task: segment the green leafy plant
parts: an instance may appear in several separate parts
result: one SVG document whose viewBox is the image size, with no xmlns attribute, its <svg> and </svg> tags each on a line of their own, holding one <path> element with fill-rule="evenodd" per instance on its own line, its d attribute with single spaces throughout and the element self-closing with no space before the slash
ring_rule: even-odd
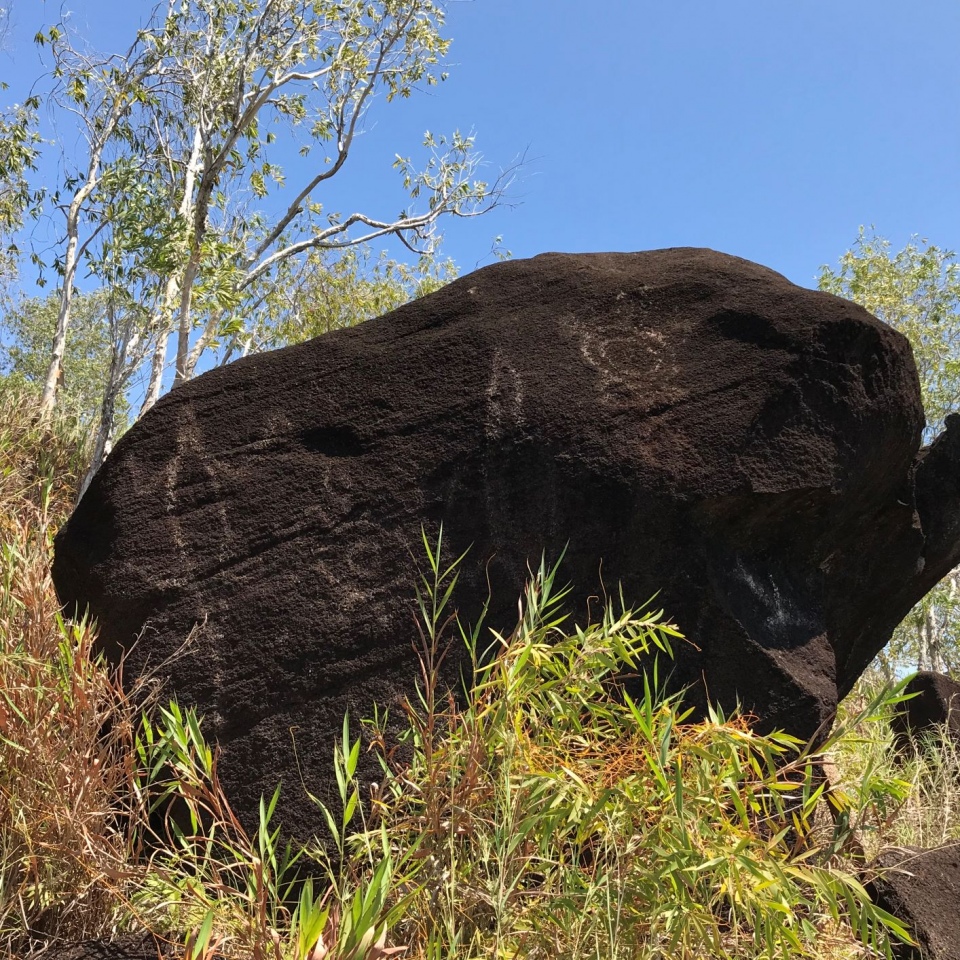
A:
<svg viewBox="0 0 960 960">
<path fill-rule="evenodd" d="M 154 815 L 163 812 L 164 830 L 146 838 L 145 846 L 152 849 L 150 879 L 135 899 L 136 916 L 149 928 L 183 944 L 188 960 L 222 957 L 310 960 L 372 960 L 392 954 L 385 937 L 402 904 L 390 903 L 394 865 L 384 829 L 379 830 L 379 857 L 370 856 L 370 849 L 351 861 L 347 849 L 348 830 L 359 808 L 355 772 L 361 742 L 351 740 L 346 720 L 342 742 L 335 750 L 334 769 L 344 806 L 340 818 L 321 806 L 337 847 L 340 870 L 332 869 L 324 851 L 314 851 L 317 859 L 304 866 L 305 850 L 282 844 L 274 818 L 280 790 L 261 800 L 257 830 L 251 836 L 231 808 L 217 777 L 217 753 L 205 740 L 195 711 L 181 709 L 175 702 L 160 710 L 156 721 L 144 715 L 136 744 L 139 762 L 138 791 Z M 318 894 L 314 875 L 327 872 L 330 883 Z"/>
<path fill-rule="evenodd" d="M 851 814 L 851 820 L 868 859 L 872 859 L 883 846 L 917 846 L 929 848 L 960 840 L 960 750 L 947 730 L 935 728 L 911 742 L 906 750 L 896 749 L 890 721 L 901 697 L 887 697 L 870 720 L 862 720 L 864 701 L 877 699 L 877 690 L 865 678 L 840 708 L 847 734 L 836 740 L 830 752 L 840 789 L 855 795 L 863 794 L 858 785 L 868 778 L 874 785 L 868 801 Z M 894 690 L 899 693 L 909 680 L 909 675 Z"/>
<path fill-rule="evenodd" d="M 450 609 L 459 561 L 447 566 L 425 540 L 428 565 L 419 596 L 424 628 L 424 689 L 408 712 L 413 760 L 400 767 L 385 762 L 385 779 L 374 806 L 399 857 L 409 855 L 418 868 L 398 883 L 415 891 L 398 931 L 417 956 L 772 957 L 823 956 L 825 943 L 840 930 L 858 948 L 889 956 L 889 936 L 909 939 L 899 922 L 873 905 L 852 872 L 837 858 L 836 829 L 817 825 L 817 812 L 828 786 L 818 773 L 820 757 L 785 734 L 759 736 L 742 716 L 724 716 L 718 709 L 694 723 L 679 697 L 664 692 L 658 665 L 681 635 L 660 613 L 636 613 L 619 600 L 606 606 L 602 619 L 586 627 L 570 627 L 562 607 L 566 591 L 556 589 L 556 568 L 542 563 L 526 588 L 518 625 L 510 636 L 496 634 L 492 655 L 480 656 L 479 629 L 458 632 L 472 654 L 476 683 L 464 707 L 436 687 L 446 631 L 460 624 Z M 635 697 L 624 687 L 623 676 L 632 675 Z"/>
</svg>

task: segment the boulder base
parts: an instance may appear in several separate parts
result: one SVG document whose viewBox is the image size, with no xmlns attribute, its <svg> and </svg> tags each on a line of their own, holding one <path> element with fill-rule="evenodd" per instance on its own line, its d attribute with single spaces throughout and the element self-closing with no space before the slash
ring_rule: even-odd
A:
<svg viewBox="0 0 960 960">
<path fill-rule="evenodd" d="M 928 850 L 916 848 L 892 848 L 882 851 L 874 865 L 883 872 L 867 886 L 875 903 L 905 923 L 910 929 L 918 948 L 900 945 L 895 952 L 898 960 L 960 960 L 960 843 L 952 844 Z"/>
<path fill-rule="evenodd" d="M 702 705 L 709 697 L 806 738 L 825 721 L 913 603 L 959 560 L 960 419 L 918 457 L 923 420 L 916 372 L 907 340 L 850 302 L 798 287 L 769 269 L 706 249 L 672 249 L 634 254 L 548 255 L 489 266 L 378 320 L 210 372 L 170 393 L 122 439 L 57 537 L 54 579 L 63 603 L 90 609 L 100 624 L 100 646 L 114 663 L 126 652 L 125 677 L 155 670 L 181 702 L 197 705 L 223 750 L 220 772 L 238 811 L 251 823 L 261 796 L 283 780 L 281 816 L 294 836 L 309 837 L 319 821 L 302 785 L 332 803 L 331 755 L 346 711 L 356 720 L 412 694 L 418 676 L 413 595 L 422 524 L 433 538 L 442 524 L 449 558 L 469 549 L 455 600 L 463 619 L 474 620 L 492 589 L 488 626 L 509 631 L 529 563 L 566 554 L 560 577 L 576 586 L 569 603 L 576 618 L 598 615 L 596 598 L 621 583 L 628 602 L 642 606 L 653 594 L 692 643 L 679 645 L 672 681 Z M 450 683 L 459 681 L 458 650 L 447 661 Z M 377 764 L 365 757 L 360 777 L 377 779 Z"/>
</svg>

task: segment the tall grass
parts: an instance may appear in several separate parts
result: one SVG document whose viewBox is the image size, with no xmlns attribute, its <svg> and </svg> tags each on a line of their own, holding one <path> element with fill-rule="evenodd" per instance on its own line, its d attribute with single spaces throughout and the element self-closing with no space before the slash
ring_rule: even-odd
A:
<svg viewBox="0 0 960 960">
<path fill-rule="evenodd" d="M 838 851 L 838 831 L 817 826 L 816 814 L 826 786 L 818 774 L 820 758 L 783 733 L 760 737 L 743 718 L 712 711 L 705 721 L 691 722 L 678 697 L 666 695 L 659 682 L 660 667 L 680 635 L 659 613 L 641 614 L 611 602 L 600 621 L 585 628 L 570 626 L 562 611 L 563 592 L 555 589 L 555 570 L 542 565 L 528 585 L 515 631 L 496 638 L 493 658 L 478 657 L 480 633 L 444 638 L 444 627 L 457 624 L 444 608 L 456 576 L 456 563 L 443 570 L 438 555 L 425 543 L 430 564 L 419 596 L 424 626 L 424 694 L 408 712 L 413 762 L 393 769 L 387 762 L 374 807 L 387 827 L 393 861 L 419 864 L 403 882 L 411 897 L 395 935 L 418 957 L 823 957 L 832 938 L 847 951 L 889 955 L 889 933 L 903 934 L 895 920 L 874 907 Z M 462 709 L 454 698 L 436 696 L 436 674 L 447 641 L 465 642 L 474 655 L 475 689 Z M 618 681 L 626 672 L 642 678 L 642 695 L 631 699 Z M 858 800 L 868 798 L 875 785 L 868 777 L 859 783 Z M 854 720 L 863 723 L 878 710 L 878 700 Z"/>
<path fill-rule="evenodd" d="M 888 788 L 861 810 L 857 822 L 853 825 L 868 858 L 873 858 L 883 846 L 913 846 L 928 848 L 960 842 L 960 746 L 946 728 L 933 729 L 911 741 L 905 749 L 896 749 L 890 722 L 895 703 L 888 702 L 874 722 L 856 722 L 853 717 L 866 699 L 876 696 L 877 688 L 869 683 L 861 683 L 841 707 L 841 716 L 845 715 L 850 728 L 848 735 L 837 742 L 831 753 L 841 782 L 856 782 L 868 777 Z"/>
<path fill-rule="evenodd" d="M 53 533 L 70 509 L 85 460 L 84 441 L 76 428 L 61 420 L 42 422 L 30 397 L 0 393 L 0 943 L 9 955 L 52 939 L 108 936 L 115 931 L 118 905 L 137 873 L 132 869 L 135 819 L 119 800 L 129 776 L 127 761 L 132 743 L 130 710 L 116 682 L 90 658 L 93 633 L 87 623 L 66 624 L 61 618 L 49 574 Z"/>
</svg>

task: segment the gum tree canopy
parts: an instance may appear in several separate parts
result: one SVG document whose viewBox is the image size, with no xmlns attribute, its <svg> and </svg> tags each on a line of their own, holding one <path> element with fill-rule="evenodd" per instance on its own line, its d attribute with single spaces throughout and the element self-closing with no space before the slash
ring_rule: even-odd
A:
<svg viewBox="0 0 960 960">
<path fill-rule="evenodd" d="M 67 22 L 42 31 L 36 39 L 52 62 L 54 85 L 46 98 L 59 128 L 75 122 L 82 136 L 57 137 L 80 148 L 62 157 L 63 181 L 45 185 L 51 216 L 60 220 L 53 264 L 59 279 L 57 317 L 41 391 L 44 410 L 54 409 L 79 284 L 109 291 L 104 319 L 112 351 L 94 467 L 108 448 L 117 399 L 140 368 L 146 369 L 141 413 L 153 406 L 166 384 L 164 373 L 172 363 L 175 384 L 192 378 L 204 353 L 219 348 L 233 357 L 271 339 L 262 330 L 288 328 L 286 295 L 306 263 L 334 262 L 341 250 L 391 237 L 425 259 L 424 270 L 430 275 L 442 218 L 478 216 L 499 201 L 506 179 L 489 184 L 477 178 L 478 159 L 471 136 L 426 134 L 424 164 L 397 154 L 393 163 L 398 191 L 388 210 L 338 208 L 328 187 L 347 165 L 373 102 L 398 102 L 443 79 L 442 64 L 450 43 L 443 35 L 444 10 L 432 0 L 174 0 L 159 5 L 122 54 L 93 55 Z M 18 190 L 18 211 L 26 209 L 26 180 L 34 154 L 21 152 L 11 165 L 0 152 L 0 171 Z"/>
</svg>

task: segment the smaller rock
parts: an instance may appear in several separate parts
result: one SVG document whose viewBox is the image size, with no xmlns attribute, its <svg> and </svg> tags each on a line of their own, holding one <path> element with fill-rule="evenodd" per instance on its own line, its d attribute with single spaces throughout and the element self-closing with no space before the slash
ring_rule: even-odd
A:
<svg viewBox="0 0 960 960">
<path fill-rule="evenodd" d="M 867 886 L 874 903 L 907 924 L 918 947 L 899 944 L 893 954 L 900 960 L 960 960 L 960 843 L 954 842 L 943 846 L 927 850 L 919 848 L 888 848 L 880 852 L 872 866 L 880 872 Z"/>
<path fill-rule="evenodd" d="M 947 676 L 932 672 L 921 671 L 909 682 L 904 692 L 908 694 L 917 694 L 901 704 L 891 723 L 895 738 L 895 745 L 898 751 L 908 749 L 912 740 L 926 732 L 936 731 L 945 725 L 949 735 L 955 745 L 960 749 L 960 683 Z"/>
</svg>

